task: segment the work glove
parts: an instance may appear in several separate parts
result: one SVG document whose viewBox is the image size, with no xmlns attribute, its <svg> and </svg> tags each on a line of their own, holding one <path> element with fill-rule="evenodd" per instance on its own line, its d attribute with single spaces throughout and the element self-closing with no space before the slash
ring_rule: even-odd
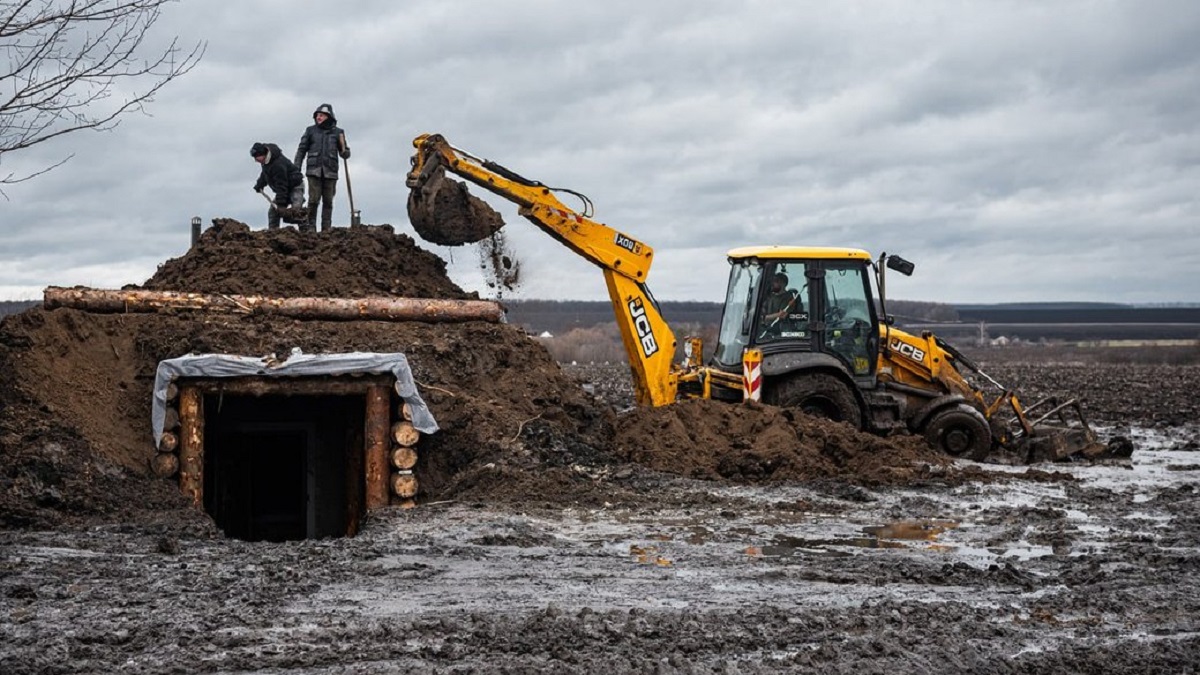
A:
<svg viewBox="0 0 1200 675">
<path fill-rule="evenodd" d="M 346 147 L 341 153 L 341 157 L 344 159 L 349 159 L 351 155 L 350 147 Z"/>
<path fill-rule="evenodd" d="M 263 188 L 262 187 L 254 186 L 252 189 L 257 193 L 262 194 L 263 190 Z"/>
</svg>

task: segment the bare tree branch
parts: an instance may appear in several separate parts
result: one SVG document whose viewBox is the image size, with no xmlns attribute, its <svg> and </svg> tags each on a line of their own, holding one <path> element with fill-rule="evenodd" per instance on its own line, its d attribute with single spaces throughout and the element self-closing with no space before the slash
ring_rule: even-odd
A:
<svg viewBox="0 0 1200 675">
<path fill-rule="evenodd" d="M 7 58 L 8 66 L 0 71 L 0 166 L 6 154 L 30 148 L 75 131 L 113 129 L 127 113 L 144 111 L 144 107 L 168 83 L 190 71 L 202 58 L 206 45 L 202 42 L 185 51 L 174 38 L 165 49 L 145 54 L 152 27 L 160 17 L 163 6 L 176 0 L 0 0 L 0 54 Z M 62 165 L 68 158 L 22 176 L 0 173 L 0 185 L 26 181 Z M 127 91 L 119 100 L 117 93 Z"/>
</svg>

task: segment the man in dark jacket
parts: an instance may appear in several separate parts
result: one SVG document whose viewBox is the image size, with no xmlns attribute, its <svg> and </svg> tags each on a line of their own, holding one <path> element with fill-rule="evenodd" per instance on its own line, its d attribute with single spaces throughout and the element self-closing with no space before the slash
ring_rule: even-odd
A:
<svg viewBox="0 0 1200 675">
<path fill-rule="evenodd" d="M 277 229 L 280 225 L 280 210 L 289 207 L 302 208 L 304 199 L 303 189 L 304 179 L 298 167 L 283 155 L 281 149 L 273 143 L 256 142 L 252 146 L 250 154 L 261 166 L 261 173 L 254 186 L 255 191 L 261 193 L 264 187 L 270 187 L 274 193 L 274 202 L 277 208 L 270 208 L 268 212 L 268 229 Z"/>
<path fill-rule="evenodd" d="M 309 200 L 308 204 L 309 216 L 308 227 L 315 230 L 317 204 L 321 202 L 321 231 L 328 231 L 331 227 L 333 204 L 339 170 L 338 156 L 349 159 L 351 150 L 346 143 L 344 131 L 338 127 L 331 105 L 322 102 L 313 113 L 314 124 L 306 129 L 299 142 L 294 161 L 297 166 L 307 159 L 305 174 L 308 182 Z"/>
</svg>

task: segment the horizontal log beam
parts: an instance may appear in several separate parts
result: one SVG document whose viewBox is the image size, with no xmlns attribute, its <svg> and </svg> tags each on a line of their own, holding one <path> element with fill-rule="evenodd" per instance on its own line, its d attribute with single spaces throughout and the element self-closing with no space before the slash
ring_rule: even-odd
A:
<svg viewBox="0 0 1200 675">
<path fill-rule="evenodd" d="M 411 422 L 401 421 L 396 423 L 392 426 L 391 433 L 393 439 L 399 446 L 415 446 L 419 440 L 420 436 L 420 432 L 416 430 Z"/>
<path fill-rule="evenodd" d="M 416 449 L 412 447 L 401 446 L 393 449 L 391 452 L 391 464 L 395 469 L 402 470 L 410 470 L 416 465 L 418 458 Z"/>
<path fill-rule="evenodd" d="M 394 472 L 391 477 L 391 490 L 395 496 L 403 498 L 410 498 L 416 496 L 418 489 L 418 483 L 416 477 L 410 472 Z"/>
<path fill-rule="evenodd" d="M 391 387 L 395 381 L 395 377 L 388 375 L 365 375 L 334 379 L 327 376 L 307 377 L 253 377 L 186 379 L 186 384 L 206 394 L 219 393 L 234 395 L 259 396 L 275 395 L 290 396 L 337 396 L 364 395 L 373 387 Z"/>
<path fill-rule="evenodd" d="M 153 469 L 156 475 L 161 478 L 169 478 L 173 476 L 178 472 L 179 466 L 178 455 L 168 452 L 164 452 L 156 455 L 153 461 Z"/>
<path fill-rule="evenodd" d="M 297 319 L 342 321 L 348 320 L 411 321 L 432 323 L 482 321 L 497 323 L 503 320 L 504 311 L 498 303 L 492 301 L 378 297 L 358 298 L 332 298 L 310 297 L 279 298 L 259 296 L 221 295 L 149 290 L 109 290 L 78 287 L 70 288 L 50 286 L 44 290 L 44 308 L 51 309 L 62 307 L 101 313 L 145 313 L 163 310 L 186 310 L 254 314 L 273 314 Z"/>
</svg>

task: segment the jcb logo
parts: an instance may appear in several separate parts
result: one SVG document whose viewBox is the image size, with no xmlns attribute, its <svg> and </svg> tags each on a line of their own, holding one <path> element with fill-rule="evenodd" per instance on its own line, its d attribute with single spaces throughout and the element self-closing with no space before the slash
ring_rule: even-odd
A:
<svg viewBox="0 0 1200 675">
<path fill-rule="evenodd" d="M 645 308 L 640 298 L 634 298 L 629 301 L 628 306 L 634 327 L 638 336 L 644 356 L 649 357 L 658 351 L 659 347 L 652 332 Z"/>
<path fill-rule="evenodd" d="M 893 338 L 890 343 L 889 347 L 892 351 L 896 352 L 917 362 L 923 362 L 925 357 L 925 352 L 917 348 L 910 344 L 900 341 L 899 339 Z"/>
<path fill-rule="evenodd" d="M 618 232 L 615 236 L 614 240 L 616 245 L 626 249 L 631 252 L 636 254 L 640 252 L 642 245 L 638 242 L 629 237 Z"/>
</svg>

